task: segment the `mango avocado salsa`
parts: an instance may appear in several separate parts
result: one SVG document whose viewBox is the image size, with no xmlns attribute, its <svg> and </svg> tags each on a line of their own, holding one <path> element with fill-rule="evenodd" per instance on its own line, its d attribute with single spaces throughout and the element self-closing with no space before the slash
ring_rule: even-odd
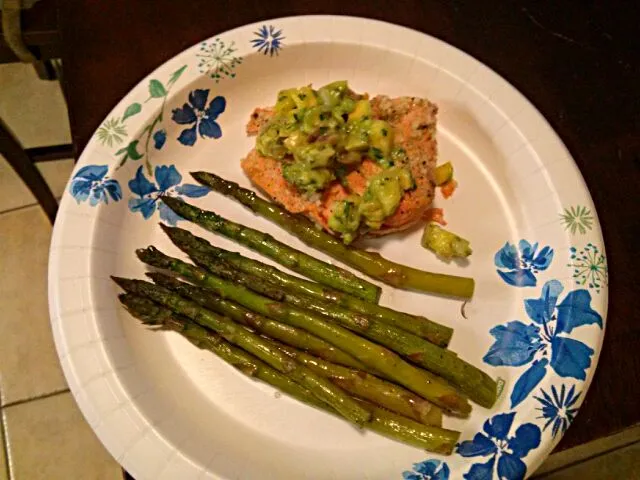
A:
<svg viewBox="0 0 640 480">
<path fill-rule="evenodd" d="M 404 149 L 394 146 L 394 130 L 388 122 L 374 118 L 370 101 L 367 96 L 355 94 L 348 86 L 347 81 L 336 81 L 315 90 L 308 86 L 283 90 L 278 95 L 274 115 L 259 133 L 256 142 L 256 149 L 262 155 L 282 161 L 282 173 L 285 180 L 309 197 L 320 195 L 336 181 L 343 179 L 367 158 L 375 162 L 383 169 L 368 179 L 364 193 L 351 192 L 346 198 L 335 203 L 328 221 L 329 228 L 341 235 L 344 242 L 349 243 L 356 237 L 359 231 L 380 229 L 385 219 L 396 211 L 405 192 L 416 187 L 408 166 Z"/>
</svg>

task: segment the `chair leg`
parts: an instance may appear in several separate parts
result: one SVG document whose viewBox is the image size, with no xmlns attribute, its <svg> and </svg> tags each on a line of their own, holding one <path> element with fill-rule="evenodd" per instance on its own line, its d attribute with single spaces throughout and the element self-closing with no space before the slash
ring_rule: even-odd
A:
<svg viewBox="0 0 640 480">
<path fill-rule="evenodd" d="M 58 207 L 58 204 L 49 187 L 29 156 L 4 122 L 0 118 L 0 152 L 7 160 L 11 166 L 21 178 L 34 195 L 53 225 Z"/>
</svg>

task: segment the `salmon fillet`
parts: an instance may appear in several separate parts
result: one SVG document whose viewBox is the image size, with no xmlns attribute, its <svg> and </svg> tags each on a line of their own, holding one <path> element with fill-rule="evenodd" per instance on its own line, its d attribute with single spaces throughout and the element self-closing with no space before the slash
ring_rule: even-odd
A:
<svg viewBox="0 0 640 480">
<path fill-rule="evenodd" d="M 386 218 L 380 230 L 370 231 L 370 235 L 382 235 L 406 229 L 419 222 L 432 203 L 435 191 L 434 171 L 437 159 L 436 126 L 437 106 L 425 99 L 410 97 L 391 98 L 381 95 L 371 99 L 373 117 L 389 122 L 394 131 L 394 145 L 404 148 L 408 164 L 416 184 L 416 189 L 405 192 L 395 213 Z M 325 190 L 319 199 L 309 199 L 283 178 L 281 161 L 263 156 L 254 149 L 241 161 L 242 169 L 252 182 L 275 201 L 291 212 L 304 214 L 329 231 L 328 222 L 334 203 L 347 197 L 350 193 L 343 185 L 336 181 Z M 366 189 L 369 178 L 383 169 L 372 159 L 365 159 L 358 168 L 347 175 L 346 180 L 349 190 L 362 195 Z M 257 134 L 273 115 L 273 108 L 258 108 L 252 114 L 247 126 L 247 134 Z"/>
</svg>

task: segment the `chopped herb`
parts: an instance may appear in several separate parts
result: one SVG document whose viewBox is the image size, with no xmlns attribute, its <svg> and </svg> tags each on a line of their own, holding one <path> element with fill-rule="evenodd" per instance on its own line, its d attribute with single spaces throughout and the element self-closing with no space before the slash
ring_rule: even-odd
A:
<svg viewBox="0 0 640 480">
<path fill-rule="evenodd" d="M 383 153 L 382 152 L 379 148 L 373 147 L 371 149 L 371 154 L 374 158 L 378 160 L 382 160 L 384 157 Z"/>
<path fill-rule="evenodd" d="M 305 99 L 307 95 L 305 94 L 298 94 L 298 98 L 301 100 L 304 100 Z"/>
<path fill-rule="evenodd" d="M 326 133 L 329 129 L 329 127 L 325 126 L 321 126 L 319 129 L 319 133 L 322 134 Z"/>
<path fill-rule="evenodd" d="M 321 113 L 319 116 L 320 121 L 321 120 L 325 120 L 326 119 L 326 115 L 325 113 Z"/>
<path fill-rule="evenodd" d="M 381 131 L 382 134 L 385 138 L 388 134 L 388 130 L 384 128 Z"/>
</svg>

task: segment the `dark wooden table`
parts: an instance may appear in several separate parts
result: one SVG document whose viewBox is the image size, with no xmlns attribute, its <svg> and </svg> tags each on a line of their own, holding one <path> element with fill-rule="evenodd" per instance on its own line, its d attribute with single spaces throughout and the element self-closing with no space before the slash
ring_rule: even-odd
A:
<svg viewBox="0 0 640 480">
<path fill-rule="evenodd" d="M 640 41 L 637 6 L 614 1 L 546 2 L 423 0 L 386 2 L 378 1 L 310 0 L 281 1 L 245 0 L 237 2 L 197 0 L 190 1 L 68 0 L 60 3 L 65 83 L 74 142 L 80 151 L 111 108 L 147 73 L 182 50 L 210 36 L 247 23 L 280 16 L 327 13 L 351 15 L 381 19 L 429 33 L 469 53 L 505 77 L 543 113 L 570 150 L 589 186 L 603 227 L 610 270 L 610 301 L 605 341 L 595 379 L 577 418 L 557 449 L 561 450 L 606 436 L 640 422 L 640 318 L 633 303 L 639 296 L 637 236 L 640 231 L 640 202 L 638 193 L 640 161 Z"/>
</svg>

